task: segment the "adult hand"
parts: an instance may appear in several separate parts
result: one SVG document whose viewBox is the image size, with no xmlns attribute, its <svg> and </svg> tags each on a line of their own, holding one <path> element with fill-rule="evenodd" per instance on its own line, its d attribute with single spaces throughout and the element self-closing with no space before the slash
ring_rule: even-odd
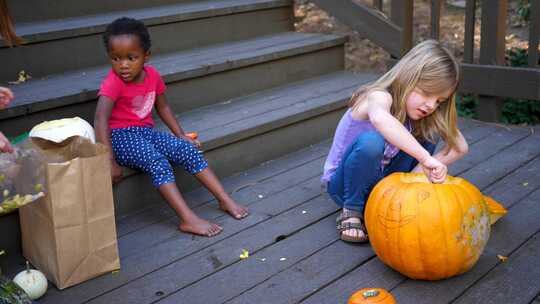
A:
<svg viewBox="0 0 540 304">
<path fill-rule="evenodd" d="M 11 153 L 13 152 L 13 148 L 10 143 L 8 139 L 0 132 L 0 152 L 4 152 Z"/>
<path fill-rule="evenodd" d="M 0 87 L 0 110 L 3 109 L 8 106 L 11 101 L 14 97 L 14 96 L 11 90 L 7 88 L 3 87 Z"/>
<path fill-rule="evenodd" d="M 431 156 L 427 158 L 421 163 L 423 171 L 431 182 L 436 183 L 442 183 L 446 180 L 447 170 L 447 166 L 435 158 Z"/>
</svg>

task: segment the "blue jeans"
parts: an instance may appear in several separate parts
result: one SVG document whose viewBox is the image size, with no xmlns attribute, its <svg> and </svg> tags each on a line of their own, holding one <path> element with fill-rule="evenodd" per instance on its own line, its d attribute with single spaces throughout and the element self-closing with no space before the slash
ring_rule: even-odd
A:
<svg viewBox="0 0 540 304">
<path fill-rule="evenodd" d="M 327 186 L 327 190 L 331 198 L 341 207 L 363 213 L 366 201 L 373 187 L 383 178 L 395 172 L 410 172 L 418 164 L 417 160 L 401 150 L 382 170 L 381 167 L 385 145 L 385 140 L 379 132 L 375 131 L 362 132 L 351 145 L 347 149 L 344 154 L 341 162 L 334 173 Z M 424 148 L 432 155 L 437 145 L 426 141 L 421 143 Z"/>
</svg>

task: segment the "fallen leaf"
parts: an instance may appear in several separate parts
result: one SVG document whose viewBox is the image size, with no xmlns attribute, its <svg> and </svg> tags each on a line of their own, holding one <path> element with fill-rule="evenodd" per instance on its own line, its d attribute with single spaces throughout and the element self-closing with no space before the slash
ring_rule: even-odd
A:
<svg viewBox="0 0 540 304">
<path fill-rule="evenodd" d="M 507 256 L 499 255 L 497 255 L 497 256 L 501 262 L 506 262 L 508 258 Z"/>
<path fill-rule="evenodd" d="M 239 259 L 247 259 L 249 256 L 249 252 L 247 250 L 243 249 L 242 248 L 242 252 L 239 257 L 241 258 Z"/>
<path fill-rule="evenodd" d="M 15 85 L 23 83 L 32 78 L 30 75 L 23 70 L 21 71 L 20 71 L 18 75 L 18 79 L 15 81 L 7 82 L 10 84 Z"/>
<path fill-rule="evenodd" d="M 527 187 L 529 183 L 528 182 L 524 182 L 522 185 L 526 187 L 526 185 Z"/>
<path fill-rule="evenodd" d="M 302 210 L 302 214 L 306 214 L 307 212 L 308 211 Z"/>
<path fill-rule="evenodd" d="M 119 270 L 115 270 L 110 273 L 113 275 L 115 275 L 119 273 L 121 271 Z"/>
<path fill-rule="evenodd" d="M 283 257 L 278 260 L 282 261 L 284 261 L 288 260 L 284 257 Z"/>
<path fill-rule="evenodd" d="M 258 198 L 260 198 L 260 199 L 264 198 L 264 196 L 260 194 L 259 193 Z"/>
</svg>

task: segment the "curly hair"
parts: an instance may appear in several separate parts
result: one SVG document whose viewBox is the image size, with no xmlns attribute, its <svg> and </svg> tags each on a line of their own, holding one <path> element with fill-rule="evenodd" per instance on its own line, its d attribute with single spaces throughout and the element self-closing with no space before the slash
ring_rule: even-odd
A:
<svg viewBox="0 0 540 304">
<path fill-rule="evenodd" d="M 147 28 L 144 23 L 138 20 L 131 18 L 123 17 L 115 20 L 107 26 L 106 30 L 103 35 L 103 40 L 106 50 L 110 52 L 109 42 L 111 37 L 115 36 L 124 35 L 134 35 L 138 37 L 140 42 L 141 46 L 145 52 L 149 52 L 151 45 L 151 41 L 149 33 Z"/>
</svg>

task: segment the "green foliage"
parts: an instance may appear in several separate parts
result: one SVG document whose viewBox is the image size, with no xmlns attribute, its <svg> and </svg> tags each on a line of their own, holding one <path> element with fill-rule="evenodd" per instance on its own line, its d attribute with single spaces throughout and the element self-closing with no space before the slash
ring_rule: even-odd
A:
<svg viewBox="0 0 540 304">
<path fill-rule="evenodd" d="M 528 125 L 537 124 L 540 120 L 540 101 L 506 98 L 502 111 L 502 120 L 504 123 L 517 124 L 530 124 Z"/>
<path fill-rule="evenodd" d="M 540 101 L 519 99 L 506 98 L 502 111 L 502 121 L 506 123 L 517 124 L 537 124 L 540 120 Z M 516 49 L 512 49 L 507 52 L 507 61 L 510 66 L 518 67 L 523 66 L 527 66 L 528 62 L 528 53 L 526 49 Z"/>
<path fill-rule="evenodd" d="M 456 105 L 458 113 L 458 116 L 462 117 L 471 118 L 477 118 L 476 108 L 477 106 L 477 100 L 475 96 L 471 94 L 458 94 L 456 100 Z"/>
<path fill-rule="evenodd" d="M 526 124 L 531 125 L 540 123 L 540 101 L 508 98 L 505 98 L 502 110 L 502 122 L 512 124 Z M 476 96 L 472 94 L 461 94 L 457 96 L 456 103 L 458 115 L 462 117 L 473 118 L 477 118 L 477 114 L 476 110 L 478 105 L 478 101 Z M 528 54 L 526 49 L 519 49 L 515 48 L 507 51 L 506 59 L 509 65 L 514 67 L 527 66 L 528 64 Z"/>
<path fill-rule="evenodd" d="M 514 48 L 507 51 L 506 60 L 510 66 L 515 67 L 527 66 L 528 64 L 528 53 L 527 49 L 524 49 Z"/>
<path fill-rule="evenodd" d="M 530 4 L 529 0 L 520 0 L 518 4 L 517 9 L 516 11 L 518 16 L 524 21 L 526 22 L 530 20 Z"/>
</svg>

